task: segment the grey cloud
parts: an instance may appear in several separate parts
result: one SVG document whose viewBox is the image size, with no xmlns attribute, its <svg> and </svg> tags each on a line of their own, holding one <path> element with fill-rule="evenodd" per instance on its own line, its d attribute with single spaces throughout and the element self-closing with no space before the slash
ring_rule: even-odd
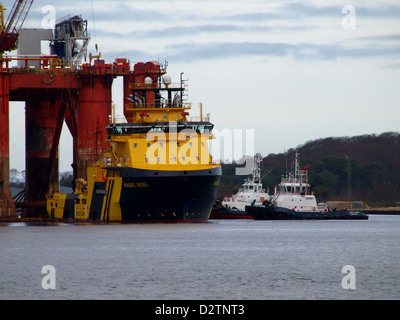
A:
<svg viewBox="0 0 400 320">
<path fill-rule="evenodd" d="M 310 19 L 318 17 L 338 17 L 339 19 L 343 16 L 342 7 L 348 3 L 344 3 L 339 5 L 312 5 L 301 2 L 295 2 L 284 4 L 273 12 L 250 12 L 219 17 L 225 20 L 240 21 L 264 21 L 279 20 Z M 400 17 L 400 5 L 390 4 L 382 4 L 382 3 L 374 7 L 363 5 L 354 5 L 356 16 L 360 18 L 368 17 L 369 18 L 396 18 Z"/>
<path fill-rule="evenodd" d="M 327 6 L 309 5 L 302 2 L 297 2 L 288 4 L 282 7 L 282 11 L 297 15 L 297 16 L 302 18 L 306 17 L 327 16 L 342 16 L 342 7 L 348 4 L 346 3 L 341 4 L 333 6 L 331 5 Z M 387 18 L 391 17 L 395 18 L 400 17 L 400 5 L 388 4 L 380 3 L 379 5 L 375 6 L 357 5 L 353 5 L 355 12 L 358 17 L 369 17 L 376 18 L 387 17 Z"/>
<path fill-rule="evenodd" d="M 118 38 L 120 37 L 134 39 L 143 39 L 166 38 L 176 38 L 184 36 L 201 34 L 206 33 L 214 34 L 217 33 L 230 33 L 234 32 L 245 33 L 256 33 L 282 31 L 300 31 L 309 30 L 315 28 L 311 26 L 271 26 L 249 25 L 243 26 L 231 24 L 220 25 L 212 24 L 205 25 L 181 26 L 176 26 L 159 29 L 153 29 L 129 32 L 129 34 L 121 34 L 111 31 L 107 31 L 101 30 L 96 33 L 100 36 L 112 36 Z"/>
<path fill-rule="evenodd" d="M 400 18 L 400 5 L 393 5 L 379 4 L 379 5 L 373 8 L 372 7 L 360 6 L 355 6 L 357 17 L 384 18 Z"/>
<path fill-rule="evenodd" d="M 400 41 L 400 34 L 390 34 L 386 35 L 379 35 L 363 37 L 358 38 L 356 39 L 365 40 L 379 40 L 379 41 L 383 40 L 396 41 Z"/>
<path fill-rule="evenodd" d="M 157 21 L 170 21 L 173 23 L 176 18 L 192 21 L 201 21 L 205 19 L 212 21 L 228 21 L 232 23 L 248 21 L 255 22 L 277 20 L 289 20 L 328 16 L 342 16 L 341 9 L 346 3 L 338 5 L 314 5 L 300 1 L 291 3 L 283 2 L 281 6 L 271 10 L 246 12 L 247 8 L 244 1 L 243 7 L 244 13 L 238 13 L 217 15 L 205 17 L 201 15 L 201 10 L 196 10 L 196 8 L 206 5 L 199 2 L 193 1 L 193 10 L 186 12 L 180 11 L 178 6 L 175 15 L 170 15 L 159 9 L 142 9 L 136 6 L 127 6 L 128 1 L 98 1 L 93 1 L 94 21 L 138 21 L 151 23 Z M 28 19 L 40 19 L 45 16 L 41 12 L 41 8 L 45 5 L 51 4 L 56 8 L 57 18 L 61 17 L 68 14 L 81 14 L 84 19 L 92 20 L 92 8 L 89 2 L 83 7 L 81 1 L 70 1 L 68 7 L 64 1 L 57 0 L 50 3 L 43 1 L 36 1 L 33 5 L 28 17 Z M 400 5 L 396 4 L 386 4 L 378 2 L 377 6 L 358 5 L 354 5 L 358 17 L 365 17 L 380 18 L 391 17 L 396 18 L 400 17 Z M 175 6 L 174 1 L 170 1 L 171 6 Z M 66 13 L 67 8 L 72 8 Z"/>
<path fill-rule="evenodd" d="M 292 15 L 288 15 L 288 13 L 278 12 L 245 12 L 247 13 L 242 13 L 227 15 L 219 17 L 217 19 L 226 21 L 227 20 L 237 22 L 245 22 L 249 21 L 254 22 L 261 22 L 275 20 L 284 20 L 293 17 Z"/>
<path fill-rule="evenodd" d="M 151 23 L 155 21 L 163 20 L 167 21 L 171 19 L 166 13 L 158 10 L 150 10 L 129 6 L 123 3 L 117 4 L 113 3 L 113 1 L 107 1 L 108 4 L 96 1 L 93 1 L 93 12 L 90 5 L 86 4 L 85 6 L 80 5 L 82 1 L 70 1 L 70 5 L 68 7 L 64 2 L 58 1 L 54 1 L 51 3 L 41 3 L 38 1 L 33 3 L 33 5 L 28 15 L 27 20 L 42 20 L 47 14 L 41 12 L 43 6 L 47 5 L 51 5 L 55 7 L 56 19 L 57 20 L 67 15 L 80 15 L 91 23 L 106 22 L 110 22 L 110 28 L 115 29 L 115 25 L 120 21 L 125 21 L 146 22 Z"/>
<path fill-rule="evenodd" d="M 391 69 L 400 69 L 400 63 L 395 63 L 393 64 L 389 64 L 384 66 L 384 68 Z"/>
<path fill-rule="evenodd" d="M 331 45 L 322 45 L 307 43 L 294 44 L 282 43 L 254 42 L 248 42 L 238 43 L 227 42 L 223 43 L 193 44 L 194 43 L 172 45 L 165 47 L 164 51 L 156 52 L 143 52 L 133 51 L 125 52 L 126 55 L 137 58 L 141 57 L 149 59 L 149 57 L 157 57 L 171 61 L 180 61 L 191 62 L 200 60 L 217 59 L 239 56 L 261 56 L 265 57 L 272 56 L 276 56 L 280 57 L 287 56 L 291 56 L 300 60 L 333 60 L 339 58 L 356 58 L 386 56 L 397 56 L 400 51 L 400 46 L 386 47 L 381 46 L 377 47 L 347 48 L 341 44 Z M 114 52 L 114 58 L 116 53 Z"/>
<path fill-rule="evenodd" d="M 184 36 L 218 33 L 222 34 L 235 33 L 241 33 L 245 35 L 252 32 L 256 33 L 280 31 L 300 31 L 316 27 L 311 27 L 306 24 L 307 18 L 327 16 L 338 16 L 338 22 L 342 15 L 340 6 L 323 6 L 313 5 L 301 2 L 285 3 L 270 12 L 250 12 L 221 16 L 202 17 L 200 12 L 193 11 L 187 12 L 190 18 L 182 16 L 182 12 L 177 11 L 177 20 L 159 9 L 151 10 L 127 6 L 122 2 L 118 5 L 109 1 L 94 1 L 94 18 L 96 25 L 100 22 L 107 22 L 110 26 L 109 30 L 96 29 L 96 35 L 98 39 L 104 36 L 120 39 L 124 38 L 126 41 L 147 39 L 152 40 L 159 38 L 171 38 L 172 44 L 161 49 L 157 52 L 149 52 L 137 50 L 131 50 L 123 55 L 131 57 L 165 57 L 169 60 L 174 59 L 189 61 L 203 59 L 214 59 L 233 56 L 247 56 L 251 55 L 264 56 L 292 56 L 298 59 L 306 60 L 319 59 L 335 59 L 339 57 L 347 57 L 351 58 L 396 55 L 400 52 L 399 47 L 396 43 L 400 38 L 399 34 L 372 37 L 368 38 L 375 43 L 369 46 L 364 42 L 368 37 L 354 39 L 359 48 L 350 48 L 340 44 L 331 44 L 327 45 L 307 43 L 292 44 L 288 43 L 254 42 L 247 42 L 237 43 L 226 38 L 225 42 L 200 44 L 193 43 L 183 44 L 173 44 L 173 37 L 182 41 Z M 381 5 L 375 7 L 365 6 L 355 6 L 357 18 L 364 17 L 380 18 L 385 17 L 400 17 L 400 5 Z M 119 29 L 118 21 L 131 21 L 147 23 L 145 31 L 134 31 L 128 34 L 122 34 Z M 77 2 L 72 0 L 69 5 L 85 19 L 92 23 L 92 14 L 90 4 L 84 7 L 74 6 Z M 68 13 L 75 14 L 75 12 L 61 12 L 57 7 L 65 8 L 65 1 L 62 6 L 60 1 L 54 1 L 53 5 L 57 8 L 57 18 Z M 40 11 L 40 1 L 36 1 L 38 6 L 30 18 L 40 19 L 44 16 Z M 278 25 L 264 26 L 258 22 L 278 19 L 283 22 Z M 158 30 L 152 24 L 157 21 L 167 22 L 168 27 Z M 184 26 L 182 20 L 188 21 L 192 19 L 198 21 L 205 20 L 201 24 Z M 382 45 L 383 40 L 392 40 L 392 46 Z M 115 48 L 109 48 L 112 60 L 116 55 Z M 103 10 L 106 3 L 110 5 L 109 11 Z M 290 25 L 284 26 L 285 20 L 290 21 Z M 103 55 L 108 53 L 103 48 Z M 236 22 L 250 22 L 245 24 Z M 88 32 L 94 32 L 90 28 Z M 174 5 L 173 0 L 170 5 Z"/>
</svg>

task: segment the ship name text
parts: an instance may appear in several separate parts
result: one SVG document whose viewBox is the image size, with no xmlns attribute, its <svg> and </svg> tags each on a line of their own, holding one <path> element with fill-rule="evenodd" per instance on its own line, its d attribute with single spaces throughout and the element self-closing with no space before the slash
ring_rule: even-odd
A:
<svg viewBox="0 0 400 320">
<path fill-rule="evenodd" d="M 127 188 L 147 188 L 149 187 L 147 182 L 131 182 L 129 183 L 124 183 L 124 187 Z"/>
</svg>

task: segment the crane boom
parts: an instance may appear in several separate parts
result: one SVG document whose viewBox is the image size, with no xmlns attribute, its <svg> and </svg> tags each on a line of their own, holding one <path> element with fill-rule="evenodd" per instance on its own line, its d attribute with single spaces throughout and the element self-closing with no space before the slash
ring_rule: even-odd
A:
<svg viewBox="0 0 400 320">
<path fill-rule="evenodd" d="M 10 51 L 16 49 L 16 45 L 18 38 L 20 30 L 31 7 L 34 0 L 16 0 L 11 11 L 6 23 L 4 25 L 3 12 L 4 8 L 0 5 L 2 19 L 2 23 L 0 37 L 0 53 L 6 51 Z"/>
<path fill-rule="evenodd" d="M 28 13 L 33 2 L 33 0 L 16 0 L 5 25 L 5 32 L 8 33 L 13 33 L 11 32 L 19 33 L 21 27 Z"/>
</svg>

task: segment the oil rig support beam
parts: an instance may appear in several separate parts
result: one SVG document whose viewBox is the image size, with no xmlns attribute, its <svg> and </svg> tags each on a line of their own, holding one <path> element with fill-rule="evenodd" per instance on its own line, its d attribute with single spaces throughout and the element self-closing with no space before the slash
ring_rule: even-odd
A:
<svg viewBox="0 0 400 320">
<path fill-rule="evenodd" d="M 79 178 L 87 179 L 87 169 L 88 165 L 101 159 L 108 146 L 107 135 L 105 128 L 109 123 L 109 115 L 111 114 L 112 98 L 112 87 L 113 75 L 101 75 L 94 72 L 92 74 L 84 75 L 82 80 L 82 85 L 79 91 L 77 104 L 77 108 L 74 112 L 78 123 L 75 125 L 76 131 L 74 138 L 76 147 L 74 159 L 78 159 L 77 168 L 77 173 Z"/>
<path fill-rule="evenodd" d="M 59 190 L 58 179 L 58 155 L 51 156 L 51 148 L 55 134 L 59 112 L 61 104 L 60 101 L 32 100 L 26 101 L 26 190 L 25 201 L 30 202 L 38 202 L 46 200 L 47 196 L 46 193 L 53 194 Z M 48 180 L 46 182 L 46 177 L 48 168 L 52 169 Z M 29 216 L 36 216 L 34 212 L 24 213 Z M 57 163 L 57 165 L 52 164 Z"/>
<path fill-rule="evenodd" d="M 17 214 L 10 189 L 9 172 L 9 101 L 9 74 L 4 72 L 2 66 L 0 66 L 0 217 L 9 216 L 16 216 Z"/>
</svg>

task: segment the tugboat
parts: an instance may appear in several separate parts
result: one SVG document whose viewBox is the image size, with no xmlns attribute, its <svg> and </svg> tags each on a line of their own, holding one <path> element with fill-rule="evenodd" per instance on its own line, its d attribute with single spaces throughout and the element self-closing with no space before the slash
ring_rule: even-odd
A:
<svg viewBox="0 0 400 320">
<path fill-rule="evenodd" d="M 208 140 L 212 138 L 213 125 L 208 117 L 203 117 L 201 104 L 199 119 L 189 119 L 187 110 L 191 108 L 190 104 L 182 101 L 185 85 L 182 80 L 180 84 L 171 84 L 170 78 L 166 73 L 166 69 L 155 62 L 137 63 L 134 67 L 133 76 L 129 87 L 131 91 L 129 108 L 124 107 L 126 120 L 123 124 L 113 121 L 107 126 L 109 149 L 98 162 L 87 168 L 87 181 L 77 178 L 74 194 L 55 193 L 47 202 L 47 211 L 49 216 L 59 221 L 78 222 L 201 222 L 208 221 L 213 204 L 216 198 L 221 172 L 220 163 L 214 163 L 208 149 Z"/>
<path fill-rule="evenodd" d="M 308 182 L 308 171 L 312 165 L 307 165 L 300 169 L 298 161 L 298 154 L 296 151 L 294 174 L 289 174 L 282 177 L 281 182 L 270 201 L 266 201 L 263 206 L 252 205 L 246 206 L 246 213 L 250 214 L 254 220 L 308 220 L 331 219 L 368 219 L 367 215 L 358 211 L 349 211 L 345 210 L 341 211 L 333 210 L 324 202 L 317 202 L 315 197 L 311 192 L 310 184 Z"/>
<path fill-rule="evenodd" d="M 264 201 L 270 200 L 270 196 L 263 187 L 261 182 L 260 173 L 261 164 L 263 159 L 261 154 L 257 153 L 253 159 L 253 166 L 251 170 L 251 174 L 247 177 L 239 190 L 235 195 L 225 196 L 222 202 L 216 202 L 213 207 L 210 219 L 252 219 L 252 216 L 246 212 L 245 207 L 253 203 L 254 206 L 261 206 Z"/>
</svg>

